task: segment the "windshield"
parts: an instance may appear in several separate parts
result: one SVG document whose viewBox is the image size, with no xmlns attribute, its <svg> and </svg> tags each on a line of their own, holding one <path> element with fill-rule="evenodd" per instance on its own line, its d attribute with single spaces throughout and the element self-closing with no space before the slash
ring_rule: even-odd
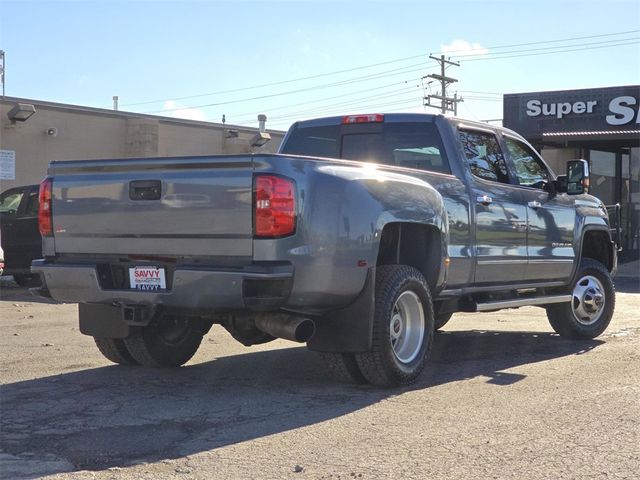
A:
<svg viewBox="0 0 640 480">
<path fill-rule="evenodd" d="M 355 125 L 338 125 L 296 128 L 290 135 L 280 153 L 299 155 L 338 158 L 384 164 L 450 174 L 449 166 L 436 125 L 430 123 L 416 122 L 414 123 L 386 123 Z"/>
</svg>

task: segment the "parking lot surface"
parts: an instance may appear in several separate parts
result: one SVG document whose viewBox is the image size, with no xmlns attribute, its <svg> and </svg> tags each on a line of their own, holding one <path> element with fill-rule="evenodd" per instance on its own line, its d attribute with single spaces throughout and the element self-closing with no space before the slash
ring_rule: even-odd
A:
<svg viewBox="0 0 640 480">
<path fill-rule="evenodd" d="M 0 478 L 113 479 L 242 479 L 461 478 L 494 479 L 566 479 L 638 478 L 640 470 L 640 295 L 622 285 L 613 322 L 600 339 L 577 342 L 562 339 L 553 333 L 542 309 L 532 307 L 486 314 L 457 314 L 436 338 L 429 367 L 413 387 L 396 390 L 336 383 L 324 373 L 318 357 L 301 346 L 281 340 L 249 349 L 233 341 L 223 329 L 215 325 L 195 357 L 184 367 L 172 370 L 114 366 L 101 356 L 90 338 L 78 333 L 77 306 L 41 303 L 23 290 L 5 282 L 0 293 L 0 398 L 1 412 Z"/>
</svg>

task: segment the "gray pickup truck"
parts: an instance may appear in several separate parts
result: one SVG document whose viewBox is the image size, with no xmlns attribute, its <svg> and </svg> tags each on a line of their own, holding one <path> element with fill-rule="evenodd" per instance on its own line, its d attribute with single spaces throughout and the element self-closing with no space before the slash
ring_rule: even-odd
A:
<svg viewBox="0 0 640 480">
<path fill-rule="evenodd" d="M 425 114 L 376 114 L 316 119 L 293 124 L 277 154 L 52 162 L 40 189 L 39 225 L 43 239 L 43 259 L 33 262 L 32 272 L 41 275 L 44 284 L 34 292 L 64 302 L 78 302 L 81 333 L 92 336 L 103 355 L 114 363 L 177 367 L 190 360 L 213 324 L 220 324 L 246 346 L 281 338 L 307 343 L 308 349 L 320 352 L 328 368 L 339 377 L 385 386 L 411 384 L 424 369 L 436 331 L 456 312 L 483 312 L 533 305 L 545 308 L 551 327 L 564 338 L 587 339 L 600 335 L 611 321 L 615 300 L 612 278 L 618 260 L 603 202 L 587 194 L 588 172 L 585 160 L 569 161 L 566 175 L 556 176 L 528 143 L 512 131 L 482 123 Z"/>
</svg>

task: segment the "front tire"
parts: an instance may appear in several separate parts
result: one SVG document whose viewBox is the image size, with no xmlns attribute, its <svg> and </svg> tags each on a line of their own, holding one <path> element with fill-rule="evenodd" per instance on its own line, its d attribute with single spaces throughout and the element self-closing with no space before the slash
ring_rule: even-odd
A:
<svg viewBox="0 0 640 480">
<path fill-rule="evenodd" d="M 202 340 L 204 333 L 196 321 L 192 321 L 172 316 L 163 316 L 151 324 L 142 328 L 131 336 L 124 339 L 127 349 L 135 361 L 145 366 L 156 367 L 179 367 L 188 361 L 196 352 Z"/>
<path fill-rule="evenodd" d="M 373 338 L 372 349 L 368 352 L 355 354 L 358 366 L 364 377 L 372 384 L 385 387 L 407 385 L 413 383 L 423 370 L 431 350 L 434 332 L 434 317 L 431 296 L 423 275 L 415 268 L 403 265 L 387 265 L 376 268 L 375 309 L 373 323 Z"/>
<path fill-rule="evenodd" d="M 548 319 L 554 331 L 563 337 L 573 339 L 592 339 L 603 333 L 610 323 L 615 307 L 615 290 L 610 273 L 602 263 L 590 258 L 584 258 L 581 263 L 574 282 L 571 287 L 572 300 L 568 303 L 550 305 L 546 308 Z"/>
</svg>

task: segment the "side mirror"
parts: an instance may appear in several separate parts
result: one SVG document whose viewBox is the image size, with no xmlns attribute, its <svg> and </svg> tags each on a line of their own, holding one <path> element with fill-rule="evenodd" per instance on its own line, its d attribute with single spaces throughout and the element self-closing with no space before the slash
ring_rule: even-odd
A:
<svg viewBox="0 0 640 480">
<path fill-rule="evenodd" d="M 589 187 L 589 173 L 587 160 L 574 160 L 567 162 L 567 173 L 566 177 L 567 187 L 567 193 L 570 195 L 577 195 L 585 193 L 588 193 Z"/>
</svg>

